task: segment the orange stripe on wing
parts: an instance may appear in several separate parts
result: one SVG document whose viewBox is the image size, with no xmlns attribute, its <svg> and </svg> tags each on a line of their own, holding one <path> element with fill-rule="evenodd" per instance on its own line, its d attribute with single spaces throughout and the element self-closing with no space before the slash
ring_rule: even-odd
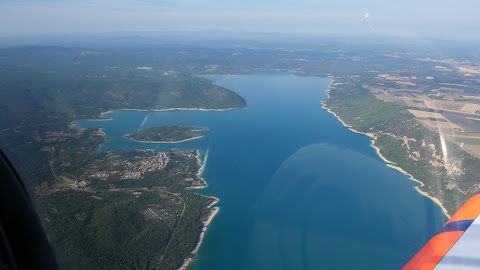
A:
<svg viewBox="0 0 480 270">
<path fill-rule="evenodd" d="M 462 220 L 475 220 L 480 214 L 480 194 L 476 194 L 467 201 L 450 219 L 446 224 L 457 221 Z"/>
<path fill-rule="evenodd" d="M 401 269 L 408 270 L 419 269 L 423 270 L 434 269 L 434 268 L 455 244 L 469 226 L 480 214 L 480 192 L 470 198 L 450 219 L 444 226 L 441 232 L 430 239 L 425 246 Z"/>
<path fill-rule="evenodd" d="M 458 240 L 464 232 L 462 231 L 451 231 L 449 232 L 445 232 L 438 234 L 431 238 L 429 242 L 401 269 L 405 270 L 429 270 L 434 268 L 451 248 Z"/>
</svg>

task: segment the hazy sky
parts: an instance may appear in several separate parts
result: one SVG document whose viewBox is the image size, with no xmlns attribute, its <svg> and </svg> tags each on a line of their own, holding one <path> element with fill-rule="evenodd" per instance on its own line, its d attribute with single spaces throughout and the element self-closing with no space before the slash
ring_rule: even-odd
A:
<svg viewBox="0 0 480 270">
<path fill-rule="evenodd" d="M 0 35 L 87 32 L 140 31 L 242 30 L 264 32 L 287 32 L 317 34 L 388 34 L 427 37 L 434 36 L 438 37 L 477 36 L 480 32 L 480 0 L 344 0 L 319 1 L 311 0 L 147 0 L 102 0 L 98 1 L 82 0 L 0 0 Z"/>
</svg>

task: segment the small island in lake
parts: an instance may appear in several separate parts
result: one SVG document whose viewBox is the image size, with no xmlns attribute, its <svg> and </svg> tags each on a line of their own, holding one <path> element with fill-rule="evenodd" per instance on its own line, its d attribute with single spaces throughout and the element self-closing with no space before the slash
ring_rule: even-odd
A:
<svg viewBox="0 0 480 270">
<path fill-rule="evenodd" d="M 124 136 L 138 142 L 161 143 L 176 143 L 195 139 L 202 138 L 204 135 L 194 134 L 193 132 L 205 131 L 208 129 L 203 127 L 179 126 L 162 126 L 158 127 L 147 128 Z"/>
</svg>

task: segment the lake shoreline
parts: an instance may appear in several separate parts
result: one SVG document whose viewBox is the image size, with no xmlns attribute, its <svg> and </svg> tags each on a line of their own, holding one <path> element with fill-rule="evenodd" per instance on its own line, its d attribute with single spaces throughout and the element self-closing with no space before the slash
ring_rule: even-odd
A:
<svg viewBox="0 0 480 270">
<path fill-rule="evenodd" d="M 104 112 L 100 113 L 100 118 L 82 119 L 78 119 L 74 121 L 71 121 L 68 126 L 71 128 L 75 126 L 77 121 L 109 121 L 113 120 L 112 118 L 104 116 L 115 111 L 129 111 L 150 112 L 156 112 L 177 111 L 196 111 L 194 110 L 201 111 L 225 111 L 234 110 L 245 109 L 248 107 L 244 106 L 246 107 L 238 108 L 234 108 L 216 109 L 200 108 L 196 107 L 190 108 L 177 108 L 155 109 L 118 109 L 108 110 Z"/>
<path fill-rule="evenodd" d="M 199 135 L 194 137 L 182 140 L 176 141 L 143 141 L 134 139 L 127 136 L 124 136 L 124 137 L 136 142 L 143 143 L 147 143 L 164 144 L 171 144 L 180 143 L 193 140 L 202 138 L 204 137 L 203 135 Z"/>
<path fill-rule="evenodd" d="M 174 108 L 154 109 L 122 109 L 110 110 L 103 112 L 100 114 L 102 117 L 106 114 L 108 114 L 115 111 L 131 111 L 150 112 L 155 112 L 176 111 L 227 111 L 232 110 L 243 109 L 247 107 L 239 108 L 233 108 L 215 109 L 211 109 L 200 107 L 176 107 L 178 108 Z M 110 118 L 106 118 L 104 119 L 109 119 Z M 102 120 L 104 120 L 103 119 L 99 119 Z"/>
<path fill-rule="evenodd" d="M 329 97 L 330 85 L 329 88 L 327 91 L 327 99 L 321 101 L 321 107 L 334 116 L 340 123 L 351 131 L 355 133 L 367 136 L 371 139 L 371 146 L 376 152 L 381 159 L 385 162 L 387 166 L 400 172 L 407 176 L 410 180 L 420 184 L 420 186 L 416 186 L 415 189 L 419 194 L 428 198 L 438 205 L 442 210 L 442 211 L 449 219 L 450 217 L 447 210 L 439 199 L 434 197 L 430 195 L 426 192 L 419 189 L 425 185 L 422 181 L 415 178 L 409 173 L 399 166 L 394 162 L 388 159 L 381 154 L 381 148 L 375 145 L 376 137 L 374 133 L 369 133 L 361 132 L 355 129 L 350 125 L 346 123 L 331 109 L 327 107 L 326 102 L 330 96 Z M 333 81 L 332 78 L 330 86 Z"/>
<path fill-rule="evenodd" d="M 192 251 L 190 257 L 186 258 L 181 266 L 178 270 L 183 270 L 187 269 L 190 263 L 194 260 L 191 256 L 195 256 L 200 248 L 202 243 L 203 243 L 204 237 L 209 225 L 220 210 L 220 206 L 212 207 L 220 201 L 220 199 L 216 197 L 197 194 L 214 200 L 207 206 L 207 209 L 211 209 L 211 210 L 208 216 L 203 222 L 203 226 L 202 231 L 199 236 L 197 244 Z M 209 150 L 206 151 L 203 161 L 200 161 L 200 152 L 197 148 L 196 153 L 197 164 L 200 166 L 198 170 L 196 175 L 202 182 L 204 186 L 191 187 L 187 189 L 191 189 L 189 190 L 196 189 L 203 189 L 208 187 L 208 183 L 202 176 L 203 172 L 205 168 L 208 157 Z"/>
</svg>

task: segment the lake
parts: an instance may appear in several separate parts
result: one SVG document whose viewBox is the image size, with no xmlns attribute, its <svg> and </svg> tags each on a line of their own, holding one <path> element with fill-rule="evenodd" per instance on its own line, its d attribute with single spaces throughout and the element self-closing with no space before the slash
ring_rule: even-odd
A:
<svg viewBox="0 0 480 270">
<path fill-rule="evenodd" d="M 196 259 L 188 270 L 266 269 L 398 269 L 434 234 L 442 227 L 446 219 L 440 207 L 414 190 L 415 183 L 399 172 L 386 166 L 371 147 L 369 137 L 351 132 L 321 106 L 320 101 L 325 99 L 330 80 L 322 77 L 299 76 L 284 72 L 260 72 L 250 75 L 208 77 L 221 86 L 234 90 L 247 101 L 247 109 L 220 111 L 174 111 L 158 112 L 136 111 L 117 111 L 107 114 L 111 121 L 82 121 L 77 123 L 78 127 L 104 128 L 108 138 L 101 151 L 136 148 L 161 150 L 172 148 L 186 149 L 193 148 L 209 153 L 203 176 L 208 182 L 208 188 L 196 192 L 220 198 L 220 211 L 210 225 Z M 128 133 L 158 125 L 182 125 L 208 127 L 203 138 L 176 144 L 155 144 L 134 142 L 122 136 Z"/>
</svg>

